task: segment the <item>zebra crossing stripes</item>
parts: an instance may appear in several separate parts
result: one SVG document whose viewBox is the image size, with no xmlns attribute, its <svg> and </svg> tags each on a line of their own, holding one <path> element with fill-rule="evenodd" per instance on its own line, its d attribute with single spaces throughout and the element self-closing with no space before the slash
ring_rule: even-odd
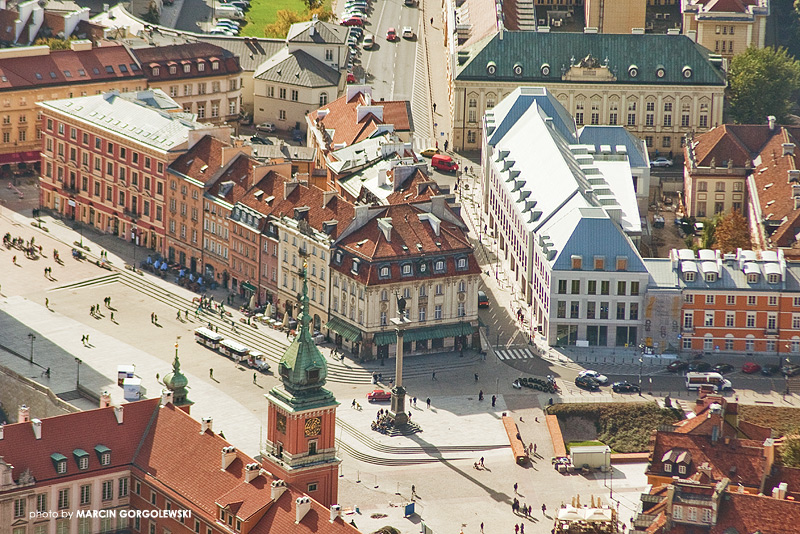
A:
<svg viewBox="0 0 800 534">
<path fill-rule="evenodd" d="M 528 348 L 523 348 L 519 349 L 513 348 L 511 349 L 503 349 L 495 351 L 497 355 L 498 359 L 502 360 L 521 359 L 525 359 L 534 358 L 536 355 Z"/>
</svg>

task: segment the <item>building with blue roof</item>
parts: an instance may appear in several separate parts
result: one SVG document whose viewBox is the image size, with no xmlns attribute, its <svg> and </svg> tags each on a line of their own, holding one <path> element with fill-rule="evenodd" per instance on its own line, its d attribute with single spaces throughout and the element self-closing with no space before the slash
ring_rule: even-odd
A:
<svg viewBox="0 0 800 534">
<path fill-rule="evenodd" d="M 509 31 L 502 28 L 480 39 L 468 40 L 462 47 L 451 46 L 451 111 L 452 117 L 451 146 L 458 150 L 477 150 L 482 145 L 481 117 L 515 88 L 521 86 L 542 86 L 547 88 L 575 120 L 577 125 L 622 125 L 645 142 L 650 153 L 660 152 L 666 154 L 680 151 L 683 136 L 690 131 L 702 132 L 722 122 L 723 101 L 726 82 L 721 56 L 713 54 L 686 35 L 660 34 L 615 34 L 550 32 L 545 27 L 537 31 Z"/>
<path fill-rule="evenodd" d="M 586 133 L 583 140 L 570 115 L 547 89 L 540 87 L 519 87 L 485 114 L 483 132 L 483 216 L 482 229 L 495 237 L 499 260 L 497 271 L 506 273 L 523 307 L 527 306 L 532 318 L 532 329 L 541 333 L 551 345 L 623 346 L 641 343 L 641 313 L 648 274 L 634 242 L 641 237 L 641 224 L 631 165 L 626 144 L 609 144 L 625 138 L 612 130 L 624 131 L 623 126 L 607 127 L 608 144 L 600 130 Z M 646 151 L 628 139 L 636 161 L 647 161 Z"/>
</svg>

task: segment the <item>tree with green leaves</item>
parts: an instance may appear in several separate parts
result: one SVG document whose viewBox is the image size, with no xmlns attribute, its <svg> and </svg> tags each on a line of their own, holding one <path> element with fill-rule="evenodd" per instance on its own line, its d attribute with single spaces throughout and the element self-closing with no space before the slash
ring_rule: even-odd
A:
<svg viewBox="0 0 800 534">
<path fill-rule="evenodd" d="M 48 46 L 52 50 L 65 50 L 70 49 L 70 41 L 75 39 L 75 37 L 71 37 L 69 41 L 62 39 L 54 37 L 48 38 L 39 38 L 34 42 L 34 46 L 42 46 L 40 45 Z"/>
<path fill-rule="evenodd" d="M 800 63 L 789 55 L 785 49 L 768 47 L 760 49 L 751 46 L 745 51 L 733 57 L 728 73 L 728 98 L 730 115 L 735 122 L 742 124 L 760 124 L 765 122 L 767 116 L 774 115 L 780 121 L 784 121 L 790 110 L 793 94 L 800 89 Z"/>
<path fill-rule="evenodd" d="M 786 436 L 780 449 L 780 455 L 783 465 L 791 467 L 800 467 L 800 436 L 796 435 L 792 435 L 790 436 Z"/>
<path fill-rule="evenodd" d="M 724 253 L 735 252 L 738 248 L 747 249 L 751 248 L 751 239 L 749 227 L 747 221 L 740 211 L 736 210 L 732 211 L 721 217 L 716 226 L 715 237 L 716 248 Z"/>
<path fill-rule="evenodd" d="M 276 18 L 275 22 L 266 26 L 264 32 L 266 37 L 285 38 L 292 24 L 311 20 L 313 15 L 317 15 L 318 19 L 322 21 L 328 21 L 332 20 L 334 15 L 330 10 L 326 10 L 322 4 L 309 10 L 302 12 L 291 10 L 278 10 L 276 14 Z"/>
</svg>

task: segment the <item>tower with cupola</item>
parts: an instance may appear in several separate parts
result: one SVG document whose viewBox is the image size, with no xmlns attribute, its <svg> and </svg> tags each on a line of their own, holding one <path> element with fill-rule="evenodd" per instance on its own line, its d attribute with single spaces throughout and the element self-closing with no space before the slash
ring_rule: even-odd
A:
<svg viewBox="0 0 800 534">
<path fill-rule="evenodd" d="M 267 435 L 261 455 L 265 468 L 297 489 L 304 492 L 325 506 L 338 503 L 338 467 L 342 460 L 336 457 L 335 438 L 335 423 L 336 409 L 339 404 L 331 392 L 324 388 L 327 375 L 327 363 L 311 337 L 309 325 L 312 319 L 308 312 L 307 266 L 305 262 L 302 269 L 303 285 L 299 333 L 283 355 L 278 365 L 281 383 L 273 388 L 265 395 L 268 401 L 267 422 Z"/>
</svg>

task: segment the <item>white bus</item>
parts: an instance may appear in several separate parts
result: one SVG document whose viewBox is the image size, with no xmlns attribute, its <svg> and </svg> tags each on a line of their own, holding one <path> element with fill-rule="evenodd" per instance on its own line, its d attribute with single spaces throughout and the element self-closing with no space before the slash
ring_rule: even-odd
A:
<svg viewBox="0 0 800 534">
<path fill-rule="evenodd" d="M 704 385 L 711 385 L 715 387 L 717 391 L 729 390 L 732 389 L 732 385 L 730 381 L 724 378 L 720 373 L 714 372 L 688 372 L 686 375 L 686 387 L 690 390 L 699 390 Z"/>
<path fill-rule="evenodd" d="M 199 327 L 194 332 L 196 341 L 206 346 L 215 350 L 219 350 L 219 343 L 223 340 L 223 336 L 216 333 L 205 327 Z"/>
<path fill-rule="evenodd" d="M 249 348 L 242 344 L 233 340 L 225 338 L 219 344 L 219 352 L 233 359 L 237 362 L 239 362 L 247 358 L 250 350 Z"/>
</svg>

